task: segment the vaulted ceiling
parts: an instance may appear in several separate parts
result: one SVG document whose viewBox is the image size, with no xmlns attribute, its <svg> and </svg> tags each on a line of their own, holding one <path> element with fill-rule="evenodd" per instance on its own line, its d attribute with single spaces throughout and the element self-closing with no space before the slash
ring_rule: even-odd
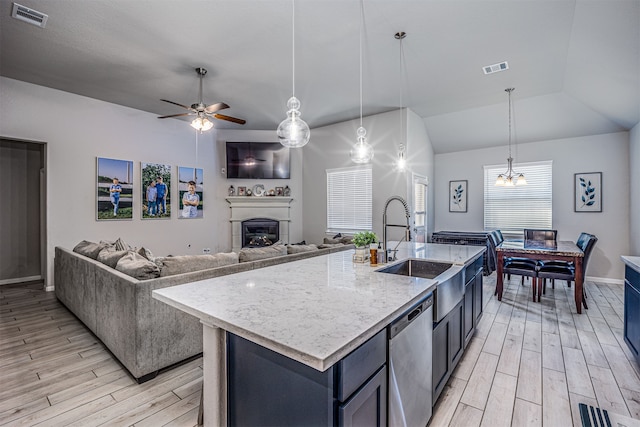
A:
<svg viewBox="0 0 640 427">
<path fill-rule="evenodd" d="M 364 0 L 363 107 L 364 116 L 408 106 L 422 118 L 437 154 L 507 144 L 507 88 L 513 86 L 514 126 L 518 143 L 626 131 L 640 121 L 640 0 L 436 0 Z M 20 4 L 50 16 L 44 29 L 10 18 L 12 2 L 0 0 L 0 75 L 162 115 L 181 113 L 181 108 L 159 101 L 162 97 L 188 106 L 198 100 L 198 82 L 194 67 L 209 69 L 204 81 L 204 103 L 224 102 L 232 106 L 220 113 L 246 119 L 246 126 L 220 121 L 215 123 L 219 128 L 274 129 L 285 116 L 286 102 L 292 91 L 292 0 L 92 0 L 19 0 Z M 302 117 L 314 128 L 359 117 L 360 110 L 359 85 L 359 0 L 298 0 L 295 4 L 295 93 L 302 103 Z M 508 60 L 508 71 L 485 75 L 481 67 Z M 407 32 L 402 48 L 393 35 L 399 31 Z"/>
</svg>

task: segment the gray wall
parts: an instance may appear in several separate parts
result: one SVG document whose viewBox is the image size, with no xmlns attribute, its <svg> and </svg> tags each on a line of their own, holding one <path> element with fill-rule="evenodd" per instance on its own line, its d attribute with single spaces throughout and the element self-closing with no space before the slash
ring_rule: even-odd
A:
<svg viewBox="0 0 640 427">
<path fill-rule="evenodd" d="M 592 232 L 599 238 L 587 270 L 588 276 L 620 280 L 623 276 L 623 267 L 619 256 L 629 252 L 630 195 L 629 146 L 629 132 L 521 144 L 517 145 L 517 161 L 524 162 L 553 160 L 553 227 L 557 229 L 561 240 L 575 240 L 582 231 Z M 436 155 L 436 213 L 435 230 L 483 231 L 483 165 L 506 164 L 507 146 Z M 573 205 L 573 174 L 580 172 L 603 172 L 603 213 L 575 213 Z M 463 179 L 469 180 L 468 213 L 448 213 L 448 181 Z"/>
<path fill-rule="evenodd" d="M 397 149 L 400 142 L 400 110 L 389 112 L 363 118 L 363 124 L 367 131 L 368 141 L 373 147 L 375 152 L 372 162 L 373 174 L 373 230 L 381 239 L 382 235 L 382 215 L 385 203 L 388 198 L 395 195 L 401 196 L 410 202 L 411 198 L 410 187 L 412 172 L 425 176 L 433 182 L 433 169 L 434 157 L 432 147 L 424 128 L 424 122 L 410 110 L 406 110 L 406 123 L 408 171 L 400 172 L 394 169 L 393 165 L 397 157 Z M 349 153 L 356 140 L 356 131 L 360 124 L 359 119 L 312 129 L 311 141 L 304 149 L 303 185 L 304 199 L 303 213 L 304 223 L 304 238 L 308 241 L 321 241 L 326 235 L 326 169 L 349 167 L 354 165 L 350 160 Z M 395 203 L 389 207 L 389 222 L 404 223 L 404 212 L 400 204 Z M 399 229 L 389 231 L 389 239 L 399 239 L 404 235 Z M 428 191 L 430 198 L 429 206 L 433 206 L 432 191 Z"/>
<path fill-rule="evenodd" d="M 0 283 L 9 283 L 18 281 L 39 279 L 41 275 L 40 212 L 40 171 L 44 164 L 44 149 L 42 144 L 11 141 L 0 139 L 0 183 L 2 183 L 2 201 L 0 205 Z"/>
<path fill-rule="evenodd" d="M 630 153 L 629 157 L 630 173 L 630 250 L 629 255 L 640 256 L 640 124 L 637 124 L 630 132 Z"/>
</svg>

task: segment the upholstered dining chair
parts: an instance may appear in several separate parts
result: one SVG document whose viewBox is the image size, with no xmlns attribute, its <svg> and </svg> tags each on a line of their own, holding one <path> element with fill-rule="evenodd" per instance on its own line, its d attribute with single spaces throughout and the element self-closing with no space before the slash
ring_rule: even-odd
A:
<svg viewBox="0 0 640 427">
<path fill-rule="evenodd" d="M 544 260 L 539 262 L 539 266 L 557 266 L 567 268 L 573 267 L 573 262 L 566 261 L 562 260 Z M 582 232 L 576 242 L 576 246 L 583 248 L 586 244 L 589 239 L 592 235 L 586 232 Z M 551 279 L 552 288 L 555 289 L 555 279 Z M 567 284 L 570 289 L 572 280 L 567 280 Z M 547 291 L 546 290 L 546 279 L 542 279 L 544 280 L 544 286 L 543 290 Z"/>
<path fill-rule="evenodd" d="M 554 241 L 557 240 L 557 230 L 543 229 L 524 229 L 524 236 L 525 240 L 529 240 L 542 241 L 550 240 Z"/>
<path fill-rule="evenodd" d="M 566 263 L 563 265 L 558 261 L 553 261 L 553 263 L 549 262 L 541 262 L 537 268 L 537 278 L 538 298 L 540 298 L 540 292 L 545 293 L 546 289 L 546 279 L 554 279 L 565 280 L 569 282 L 575 281 L 575 266 L 571 263 Z M 582 264 L 583 290 L 582 303 L 586 309 L 588 309 L 585 290 L 586 280 L 584 280 L 588 262 L 593 249 L 598 239 L 594 234 L 582 233 L 576 244 L 584 252 L 584 256 Z"/>
<path fill-rule="evenodd" d="M 524 285 L 524 277 L 532 277 L 532 285 L 533 301 L 536 302 L 537 288 L 536 290 L 537 282 L 536 277 L 537 279 L 536 261 L 528 259 L 516 257 L 511 257 L 503 259 L 503 276 L 510 278 L 511 274 L 522 276 L 521 284 Z M 499 230 L 494 230 L 487 235 L 494 250 L 498 245 L 504 241 L 502 234 Z M 497 294 L 497 290 L 496 288 L 495 294 Z"/>
</svg>

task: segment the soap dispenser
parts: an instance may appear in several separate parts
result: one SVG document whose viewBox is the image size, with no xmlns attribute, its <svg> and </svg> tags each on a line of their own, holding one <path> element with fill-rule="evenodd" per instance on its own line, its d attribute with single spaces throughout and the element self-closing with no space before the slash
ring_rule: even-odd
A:
<svg viewBox="0 0 640 427">
<path fill-rule="evenodd" d="M 377 255 L 377 263 L 380 264 L 384 264 L 385 262 L 385 258 L 383 248 L 382 250 L 381 244 L 382 243 L 378 242 Z"/>
</svg>

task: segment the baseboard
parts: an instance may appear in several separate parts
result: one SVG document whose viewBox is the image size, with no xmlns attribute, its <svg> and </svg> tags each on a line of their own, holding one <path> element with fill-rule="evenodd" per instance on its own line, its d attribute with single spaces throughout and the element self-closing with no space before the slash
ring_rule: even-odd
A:
<svg viewBox="0 0 640 427">
<path fill-rule="evenodd" d="M 596 277 L 588 276 L 584 279 L 587 281 L 599 282 L 602 283 L 617 284 L 621 285 L 624 284 L 624 279 L 618 279 L 608 278 Z"/>
<path fill-rule="evenodd" d="M 4 279 L 0 280 L 0 285 L 4 285 L 20 283 L 42 280 L 42 275 L 37 275 L 39 276 L 31 276 L 18 278 L 8 279 Z"/>
<path fill-rule="evenodd" d="M 55 290 L 55 287 L 53 286 L 46 286 L 45 289 L 46 292 L 51 292 Z"/>
</svg>

